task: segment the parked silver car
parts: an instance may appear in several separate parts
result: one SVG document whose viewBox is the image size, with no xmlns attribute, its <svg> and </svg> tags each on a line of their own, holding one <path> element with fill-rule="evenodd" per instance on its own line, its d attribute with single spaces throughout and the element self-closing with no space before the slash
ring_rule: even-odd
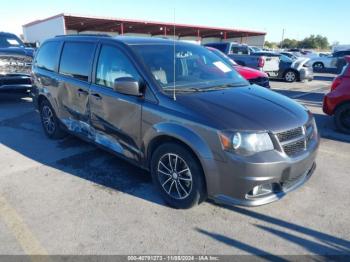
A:
<svg viewBox="0 0 350 262">
<path fill-rule="evenodd" d="M 167 203 L 175 208 L 188 208 L 203 201 L 208 197 L 218 202 L 254 206 L 268 203 L 279 199 L 308 180 L 315 168 L 315 160 L 319 139 L 314 118 L 306 108 L 286 97 L 262 87 L 251 85 L 233 69 L 227 62 L 205 48 L 192 44 L 152 38 L 145 38 L 86 36 L 60 36 L 44 42 L 36 55 L 33 66 L 35 102 L 40 112 L 43 127 L 47 136 L 54 139 L 62 137 L 67 131 L 99 145 L 150 172 L 157 188 Z"/>
</svg>

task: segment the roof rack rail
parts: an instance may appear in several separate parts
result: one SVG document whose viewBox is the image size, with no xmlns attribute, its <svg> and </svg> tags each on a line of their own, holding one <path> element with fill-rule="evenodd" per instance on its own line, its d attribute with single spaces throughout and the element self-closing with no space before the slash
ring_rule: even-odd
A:
<svg viewBox="0 0 350 262">
<path fill-rule="evenodd" d="M 86 36 L 84 37 L 91 36 L 107 37 L 111 37 L 111 35 L 105 34 L 104 34 L 100 33 L 102 34 L 75 34 L 59 35 L 54 36 L 57 37 L 73 37 Z"/>
</svg>

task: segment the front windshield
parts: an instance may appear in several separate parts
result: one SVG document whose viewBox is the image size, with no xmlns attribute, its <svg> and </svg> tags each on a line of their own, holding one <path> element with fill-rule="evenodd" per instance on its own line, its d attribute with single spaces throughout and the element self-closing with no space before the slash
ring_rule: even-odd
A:
<svg viewBox="0 0 350 262">
<path fill-rule="evenodd" d="M 17 47 L 21 47 L 23 46 L 23 42 L 17 37 L 14 35 L 1 35 L 0 38 L 0 48 Z"/>
<path fill-rule="evenodd" d="M 230 63 L 203 47 L 197 45 L 180 43 L 177 42 L 175 46 L 175 53 L 173 44 L 132 45 L 132 47 L 142 59 L 145 65 L 150 71 L 160 86 L 164 90 L 172 89 L 175 85 L 177 90 L 181 91 L 195 89 L 199 90 L 214 87 L 224 87 L 248 85 L 245 79 L 235 71 Z"/>
<path fill-rule="evenodd" d="M 226 60 L 234 66 L 235 66 L 239 65 L 232 59 L 225 54 L 220 51 L 216 49 L 209 49 L 209 50 L 223 59 Z"/>
</svg>

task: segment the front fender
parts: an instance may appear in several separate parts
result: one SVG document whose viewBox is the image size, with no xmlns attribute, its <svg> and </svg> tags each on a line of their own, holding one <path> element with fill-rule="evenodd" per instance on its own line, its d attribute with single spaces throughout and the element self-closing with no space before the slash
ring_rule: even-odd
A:
<svg viewBox="0 0 350 262">
<path fill-rule="evenodd" d="M 147 154 L 149 147 L 153 140 L 161 136 L 166 136 L 171 137 L 180 141 L 184 143 L 190 147 L 194 151 L 198 158 L 203 159 L 213 159 L 213 155 L 208 144 L 198 135 L 194 131 L 189 128 L 183 126 L 176 123 L 166 122 L 162 122 L 164 123 L 159 123 L 153 126 L 147 130 L 143 138 L 143 142 L 145 147 L 146 158 L 149 158 Z"/>
<path fill-rule="evenodd" d="M 148 161 L 151 153 L 149 147 L 154 140 L 162 136 L 170 137 L 178 140 L 190 147 L 195 154 L 199 160 L 203 170 L 205 178 L 207 192 L 209 197 L 213 196 L 218 189 L 220 184 L 220 176 L 219 176 L 217 164 L 211 149 L 207 142 L 202 138 L 193 130 L 187 127 L 171 122 L 166 122 L 162 123 L 158 123 L 147 130 L 145 134 L 143 139 L 146 157 L 145 158 L 146 163 L 150 163 Z"/>
</svg>

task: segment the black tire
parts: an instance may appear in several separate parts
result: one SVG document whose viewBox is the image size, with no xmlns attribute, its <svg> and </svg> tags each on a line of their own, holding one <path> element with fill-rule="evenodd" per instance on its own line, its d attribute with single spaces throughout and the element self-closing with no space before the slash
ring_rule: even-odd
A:
<svg viewBox="0 0 350 262">
<path fill-rule="evenodd" d="M 342 105 L 340 107 L 336 109 L 334 118 L 337 129 L 342 132 L 348 134 L 350 134 L 350 103 Z"/>
<path fill-rule="evenodd" d="M 165 201 L 169 206 L 180 209 L 187 209 L 199 204 L 206 199 L 206 192 L 203 173 L 200 164 L 194 155 L 185 147 L 176 143 L 165 143 L 157 148 L 152 155 L 151 164 L 151 172 L 153 181 Z M 187 164 L 189 171 L 184 172 Z M 166 168 L 160 163 L 161 162 L 165 164 Z M 169 182 L 165 183 L 169 178 Z M 186 165 L 183 165 L 183 160 Z M 169 173 L 173 172 L 171 176 Z M 165 175 L 166 172 L 169 175 Z"/>
<path fill-rule="evenodd" d="M 293 70 L 287 70 L 284 75 L 284 80 L 289 83 L 291 83 L 297 81 L 298 77 L 298 74 Z"/>
<path fill-rule="evenodd" d="M 317 69 L 320 70 L 324 69 L 324 64 L 321 62 L 317 62 L 313 64 L 313 69 Z"/>
<path fill-rule="evenodd" d="M 63 138 L 66 134 L 62 128 L 53 108 L 52 107 L 49 102 L 45 99 L 40 103 L 39 109 L 40 111 L 41 122 L 45 133 L 48 138 L 53 139 L 59 139 Z"/>
</svg>

